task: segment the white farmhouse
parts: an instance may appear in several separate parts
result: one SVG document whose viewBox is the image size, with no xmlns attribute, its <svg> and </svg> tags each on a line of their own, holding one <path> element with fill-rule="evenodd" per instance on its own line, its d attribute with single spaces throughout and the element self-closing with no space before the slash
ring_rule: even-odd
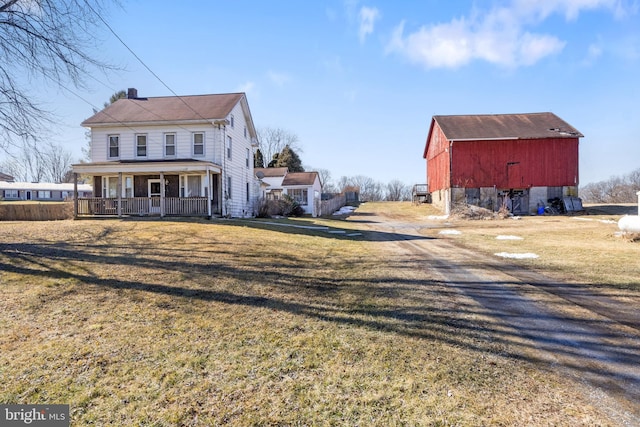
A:
<svg viewBox="0 0 640 427">
<path fill-rule="evenodd" d="M 253 164 L 254 149 L 257 145 L 256 132 L 245 93 L 237 93 L 188 96 L 138 97 L 137 90 L 129 88 L 127 98 L 118 100 L 82 123 L 91 130 L 91 162 L 73 165 L 73 173 L 92 176 L 94 198 L 78 198 L 75 215 L 94 215 L 223 216 L 244 217 L 253 215 L 258 196 Z"/>
</svg>

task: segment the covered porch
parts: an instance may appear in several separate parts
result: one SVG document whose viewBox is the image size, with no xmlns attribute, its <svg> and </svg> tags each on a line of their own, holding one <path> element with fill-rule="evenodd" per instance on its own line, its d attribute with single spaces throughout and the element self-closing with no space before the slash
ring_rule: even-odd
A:
<svg viewBox="0 0 640 427">
<path fill-rule="evenodd" d="M 154 162 L 144 161 L 125 161 L 77 164 L 73 166 L 74 178 L 74 217 L 99 216 L 113 216 L 117 217 L 130 216 L 194 216 L 211 217 L 217 215 L 224 215 L 221 189 L 222 169 L 215 163 L 191 160 Z M 78 197 L 76 189 L 79 175 L 90 176 L 94 197 Z"/>
</svg>

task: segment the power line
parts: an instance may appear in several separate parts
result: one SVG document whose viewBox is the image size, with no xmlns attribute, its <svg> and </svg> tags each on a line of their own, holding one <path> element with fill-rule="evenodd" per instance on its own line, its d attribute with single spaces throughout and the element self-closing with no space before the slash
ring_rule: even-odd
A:
<svg viewBox="0 0 640 427">
<path fill-rule="evenodd" d="M 204 120 L 208 120 L 202 116 L 199 112 L 194 109 L 181 97 L 172 89 L 135 53 L 113 29 L 95 9 L 89 4 L 87 0 L 84 0 L 85 3 L 91 10 L 109 30 L 132 55 L 167 89 L 192 111 L 199 117 Z"/>
</svg>

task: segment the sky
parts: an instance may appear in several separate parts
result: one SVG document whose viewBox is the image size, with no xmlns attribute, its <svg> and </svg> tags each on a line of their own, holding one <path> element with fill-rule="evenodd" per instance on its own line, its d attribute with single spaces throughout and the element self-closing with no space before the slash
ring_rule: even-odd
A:
<svg viewBox="0 0 640 427">
<path fill-rule="evenodd" d="M 85 129 L 79 125 L 116 92 L 133 86 L 141 97 L 245 92 L 256 127 L 282 128 L 298 136 L 304 166 L 329 170 L 335 182 L 341 177 L 363 175 L 384 183 L 397 179 L 409 185 L 426 182 L 426 165 L 422 157 L 432 115 L 526 113 L 551 111 L 586 135 L 580 141 L 580 185 L 620 176 L 640 167 L 640 0 L 424 0 L 420 1 L 346 0 L 307 1 L 287 0 L 183 1 L 121 0 L 121 6 L 111 6 L 102 16 L 112 29 L 99 27 L 96 56 L 121 68 L 106 74 L 95 73 L 85 89 L 69 91 L 42 84 L 39 95 L 58 116 L 57 142 L 79 159 L 86 144 Z"/>
</svg>

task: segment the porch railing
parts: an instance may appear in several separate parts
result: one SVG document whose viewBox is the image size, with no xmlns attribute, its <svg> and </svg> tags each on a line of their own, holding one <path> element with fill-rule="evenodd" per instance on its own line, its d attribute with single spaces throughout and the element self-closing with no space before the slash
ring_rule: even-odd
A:
<svg viewBox="0 0 640 427">
<path fill-rule="evenodd" d="M 119 200 L 116 198 L 78 198 L 78 210 L 77 214 L 80 216 L 118 216 L 118 204 L 121 203 L 121 210 L 119 214 L 129 216 L 160 216 L 162 212 L 161 207 L 162 199 L 159 197 L 136 197 L 132 198 L 123 198 Z M 207 205 L 208 199 L 204 197 L 191 197 L 187 198 L 167 197 L 164 200 L 164 215 L 171 216 L 207 216 L 208 212 Z"/>
</svg>

